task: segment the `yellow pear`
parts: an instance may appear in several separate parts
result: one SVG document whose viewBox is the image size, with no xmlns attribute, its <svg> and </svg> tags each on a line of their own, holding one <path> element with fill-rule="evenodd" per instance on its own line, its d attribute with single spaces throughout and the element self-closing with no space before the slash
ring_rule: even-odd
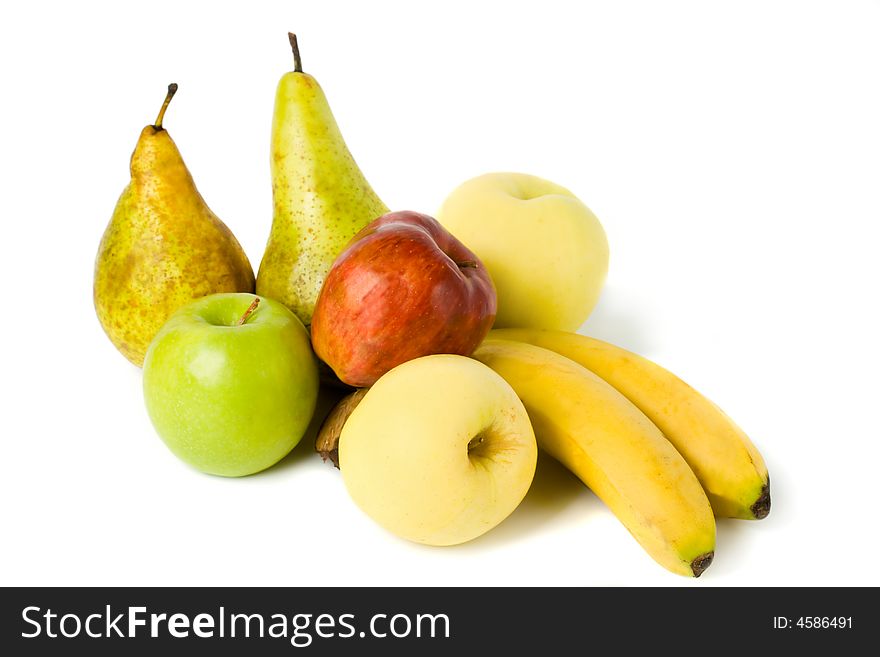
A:
<svg viewBox="0 0 880 657">
<path fill-rule="evenodd" d="M 289 307 L 306 326 L 310 325 L 319 292 L 335 258 L 362 227 L 388 211 L 365 178 L 348 149 L 335 120 L 326 97 L 316 79 L 303 71 L 295 34 L 289 33 L 294 59 L 294 71 L 282 75 L 277 88 L 271 138 L 271 168 L 273 192 L 274 216 L 270 235 L 257 278 L 257 293 L 280 301 Z"/>
<path fill-rule="evenodd" d="M 121 195 L 99 246 L 94 273 L 94 303 L 99 320 L 110 339 L 123 355 L 136 365 L 141 366 L 148 346 L 159 329 L 173 312 L 193 299 L 218 292 L 254 292 L 255 280 L 251 265 L 235 237 L 210 209 L 198 191 L 176 145 L 162 125 L 165 110 L 177 89 L 177 84 L 171 84 L 155 124 L 146 126 L 142 131 L 130 162 L 131 180 Z"/>
</svg>

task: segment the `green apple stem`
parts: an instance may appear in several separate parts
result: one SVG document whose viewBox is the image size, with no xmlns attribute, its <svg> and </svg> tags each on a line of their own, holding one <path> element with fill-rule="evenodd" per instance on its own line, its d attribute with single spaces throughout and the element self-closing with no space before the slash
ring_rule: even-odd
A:
<svg viewBox="0 0 880 657">
<path fill-rule="evenodd" d="M 175 94 L 178 88 L 177 83 L 172 83 L 168 85 L 167 94 L 153 127 L 159 130 L 162 130 L 162 122 L 167 108 L 171 100 Z"/>
<path fill-rule="evenodd" d="M 288 34 L 290 44 L 292 49 L 294 60 L 294 72 L 302 73 L 302 64 L 296 36 L 294 33 L 290 32 Z"/>
<path fill-rule="evenodd" d="M 244 325 L 256 310 L 260 302 L 260 297 L 255 297 L 255 298 L 238 321 L 237 326 Z"/>
</svg>

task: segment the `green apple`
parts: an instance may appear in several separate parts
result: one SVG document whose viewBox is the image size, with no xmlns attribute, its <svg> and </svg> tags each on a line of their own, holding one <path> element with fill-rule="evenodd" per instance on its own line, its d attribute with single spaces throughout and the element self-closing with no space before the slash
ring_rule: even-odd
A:
<svg viewBox="0 0 880 657">
<path fill-rule="evenodd" d="M 492 173 L 469 180 L 453 191 L 443 204 L 437 216 L 441 224 L 478 256 L 486 266 L 496 287 L 498 306 L 495 327 L 524 327 L 575 331 L 587 319 L 598 300 L 608 270 L 609 248 L 604 230 L 592 211 L 567 189 L 539 177 L 514 173 Z"/>
<path fill-rule="evenodd" d="M 263 470 L 280 460 L 298 443 L 308 426 L 316 404 L 319 376 L 306 329 L 291 311 L 277 301 L 242 293 L 224 293 L 200 298 L 177 311 L 162 327 L 148 348 L 143 368 L 144 395 L 149 416 L 159 435 L 176 456 L 202 472 L 232 477 L 248 475 Z"/>
<path fill-rule="evenodd" d="M 496 373 L 476 360 L 456 355 L 430 355 L 403 363 L 382 376 L 369 390 L 346 421 L 339 440 L 339 466 L 346 486 L 355 503 L 381 526 L 406 539 L 432 545 L 451 545 L 471 540 L 496 526 L 516 508 L 526 494 L 535 472 L 537 449 L 534 434 L 526 411 L 513 389 Z"/>
</svg>

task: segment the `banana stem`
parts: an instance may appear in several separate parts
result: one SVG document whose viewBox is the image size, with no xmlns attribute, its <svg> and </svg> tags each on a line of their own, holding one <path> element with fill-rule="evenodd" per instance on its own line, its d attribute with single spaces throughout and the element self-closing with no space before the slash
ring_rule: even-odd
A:
<svg viewBox="0 0 880 657">
<path fill-rule="evenodd" d="M 338 470 L 339 466 L 338 443 L 344 424 L 368 391 L 368 388 L 361 388 L 341 399 L 327 416 L 319 429 L 315 444 L 315 448 L 325 462 L 329 459 Z"/>
<path fill-rule="evenodd" d="M 290 32 L 288 34 L 290 44 L 292 49 L 294 60 L 294 72 L 302 73 L 302 64 L 296 36 L 294 33 Z"/>
<path fill-rule="evenodd" d="M 177 83 L 172 83 L 168 85 L 167 94 L 154 124 L 155 129 L 162 129 L 162 122 L 167 108 L 178 88 Z"/>
<path fill-rule="evenodd" d="M 714 551 L 712 551 L 699 556 L 692 561 L 691 566 L 694 578 L 699 578 L 703 572 L 707 569 L 714 559 Z"/>
<path fill-rule="evenodd" d="M 760 520 L 768 516 L 771 508 L 771 501 L 769 483 L 769 475 L 768 480 L 762 489 L 761 494 L 758 499 L 750 508 L 755 518 Z"/>
</svg>

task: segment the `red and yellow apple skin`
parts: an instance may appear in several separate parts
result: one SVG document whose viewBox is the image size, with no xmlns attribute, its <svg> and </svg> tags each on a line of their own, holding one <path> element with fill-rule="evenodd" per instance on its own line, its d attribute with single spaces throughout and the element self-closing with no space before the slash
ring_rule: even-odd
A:
<svg viewBox="0 0 880 657">
<path fill-rule="evenodd" d="M 383 374 L 399 364 L 421 356 L 440 354 L 470 355 L 486 336 L 494 321 L 497 305 L 495 289 L 487 270 L 478 257 L 430 216 L 409 211 L 384 214 L 363 228 L 336 259 L 324 283 L 315 308 L 311 326 L 312 345 L 317 355 L 330 366 L 343 382 L 358 387 L 370 386 Z"/>
</svg>

